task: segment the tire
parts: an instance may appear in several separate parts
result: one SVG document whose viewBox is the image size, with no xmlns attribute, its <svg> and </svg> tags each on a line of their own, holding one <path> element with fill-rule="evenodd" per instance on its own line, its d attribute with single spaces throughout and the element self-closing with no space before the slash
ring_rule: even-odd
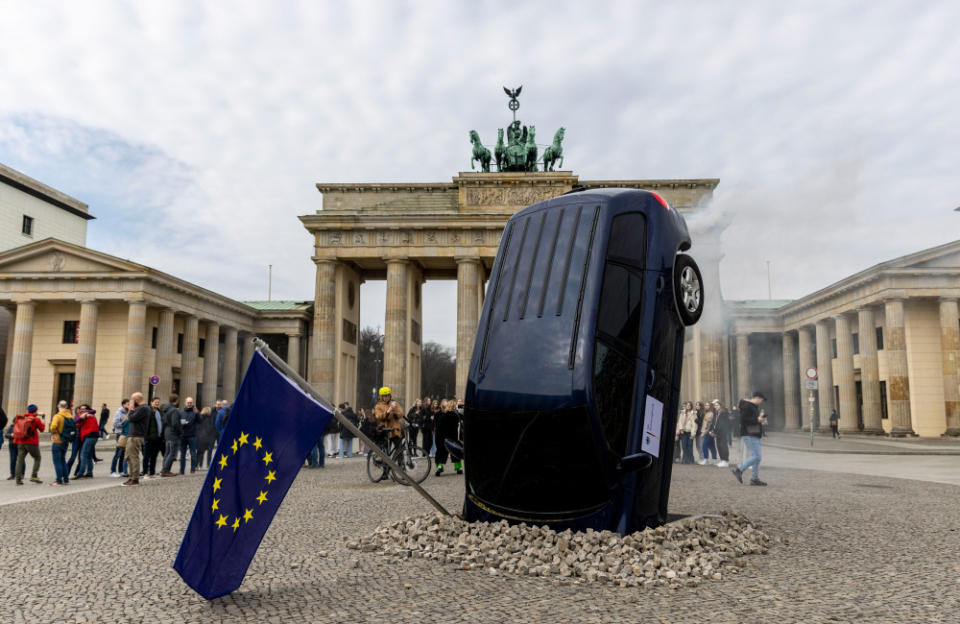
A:
<svg viewBox="0 0 960 624">
<path fill-rule="evenodd" d="M 432 467 L 432 459 L 413 441 L 405 433 L 401 460 L 397 462 L 406 473 L 410 477 L 417 483 L 421 483 L 426 479 L 430 472 Z M 390 473 L 392 479 L 396 482 L 402 485 L 410 485 L 407 481 L 391 470 Z"/>
<path fill-rule="evenodd" d="M 367 475 L 371 482 L 377 483 L 384 479 L 384 470 L 388 467 L 376 453 L 371 450 L 369 450 L 367 457 Z"/>
<path fill-rule="evenodd" d="M 689 256 L 685 254 L 678 254 L 675 259 L 673 281 L 675 302 L 680 317 L 685 326 L 695 325 L 703 312 L 704 298 L 702 275 L 695 261 Z"/>
</svg>

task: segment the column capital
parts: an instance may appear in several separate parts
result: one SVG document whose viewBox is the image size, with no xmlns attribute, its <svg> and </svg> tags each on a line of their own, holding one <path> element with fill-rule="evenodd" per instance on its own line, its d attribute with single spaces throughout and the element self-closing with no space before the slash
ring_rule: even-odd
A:
<svg viewBox="0 0 960 624">
<path fill-rule="evenodd" d="M 300 331 L 287 331 L 289 332 L 285 332 L 285 335 L 291 338 L 298 338 L 302 336 L 302 332 Z"/>
<path fill-rule="evenodd" d="M 394 257 L 382 257 L 383 261 L 388 264 L 408 264 L 410 261 L 409 257 L 405 256 L 398 256 Z"/>
<path fill-rule="evenodd" d="M 141 296 L 133 296 L 129 297 L 124 297 L 124 301 L 130 305 L 138 304 L 147 305 L 148 302 Z"/>
<path fill-rule="evenodd" d="M 958 304 L 958 297 L 952 296 L 943 296 L 938 298 L 940 303 L 945 303 L 950 304 L 948 303 Z"/>
<path fill-rule="evenodd" d="M 17 306 L 24 306 L 28 305 L 35 306 L 37 302 L 34 300 L 27 297 L 15 297 L 10 300 Z"/>
<path fill-rule="evenodd" d="M 335 266 L 341 262 L 337 259 L 331 258 L 315 256 L 312 256 L 311 259 L 317 266 L 323 265 L 327 265 L 327 264 Z"/>
<path fill-rule="evenodd" d="M 457 264 L 466 263 L 474 263 L 479 264 L 482 260 L 477 256 L 454 256 L 454 259 Z"/>
<path fill-rule="evenodd" d="M 99 300 L 92 298 L 86 297 L 88 298 L 79 299 L 78 301 L 81 305 L 85 305 L 94 304 L 94 305 L 99 304 Z"/>
</svg>

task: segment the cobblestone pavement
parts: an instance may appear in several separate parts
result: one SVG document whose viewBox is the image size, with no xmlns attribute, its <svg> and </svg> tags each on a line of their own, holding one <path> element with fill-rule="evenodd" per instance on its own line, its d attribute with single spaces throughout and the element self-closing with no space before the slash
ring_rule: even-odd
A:
<svg viewBox="0 0 960 624">
<path fill-rule="evenodd" d="M 171 567 L 203 476 L 150 481 L 138 488 L 113 487 L 0 506 L 0 562 L 5 588 L 0 607 L 0 622 L 271 622 L 372 622 L 380 623 L 485 622 L 695 622 L 700 623 L 955 622 L 960 609 L 960 494 L 956 486 L 898 479 L 765 467 L 766 488 L 740 486 L 728 471 L 711 466 L 675 466 L 670 511 L 687 514 L 733 510 L 754 519 L 762 529 L 789 542 L 772 546 L 768 554 L 748 556 L 745 570 L 728 578 L 678 590 L 559 585 L 549 579 L 493 575 L 484 570 L 463 571 L 420 559 L 394 562 L 379 555 L 348 550 L 342 538 L 367 534 L 381 524 L 428 511 L 430 507 L 406 486 L 370 483 L 365 477 L 363 459 L 328 461 L 327 469 L 302 471 L 265 538 L 242 587 L 235 594 L 207 603 L 183 584 Z M 462 476 L 429 477 L 424 486 L 450 509 L 458 509 L 463 490 Z"/>
</svg>

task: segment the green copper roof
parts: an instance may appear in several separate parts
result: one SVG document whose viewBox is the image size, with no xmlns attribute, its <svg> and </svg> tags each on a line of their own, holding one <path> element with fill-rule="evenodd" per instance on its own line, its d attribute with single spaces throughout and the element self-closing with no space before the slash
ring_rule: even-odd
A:
<svg viewBox="0 0 960 624">
<path fill-rule="evenodd" d="M 244 301 L 243 303 L 258 310 L 267 311 L 290 310 L 308 310 L 312 305 L 313 301 L 291 301 L 276 300 L 272 301 Z"/>
</svg>

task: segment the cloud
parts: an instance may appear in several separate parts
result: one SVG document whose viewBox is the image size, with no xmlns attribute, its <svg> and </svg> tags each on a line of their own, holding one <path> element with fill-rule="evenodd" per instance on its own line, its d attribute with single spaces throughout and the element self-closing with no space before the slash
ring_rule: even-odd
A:
<svg viewBox="0 0 960 624">
<path fill-rule="evenodd" d="M 960 132 L 954 117 L 960 105 L 960 43 L 952 27 L 960 18 L 960 5 L 830 2 L 786 6 L 774 3 L 499 2 L 289 3 L 277 6 L 239 0 L 229 3 L 7 3 L 0 26 L 0 160 L 86 202 L 98 218 L 89 229 L 91 246 L 137 260 L 235 298 L 264 298 L 267 264 L 273 264 L 275 298 L 310 299 L 313 289 L 312 241 L 295 217 L 321 208 L 314 182 L 444 181 L 469 166 L 468 129 L 491 144 L 510 118 L 501 86 L 525 85 L 518 114 L 546 142 L 558 126 L 566 126 L 565 163 L 584 179 L 720 177 L 715 204 L 734 219 L 723 239 L 722 287 L 727 298 L 766 297 L 766 259 L 772 263 L 774 297 L 798 297 L 869 265 L 956 238 L 958 227 Z M 425 338 L 455 344 L 452 306 L 426 303 Z M 384 322 L 369 281 L 363 322 Z M 435 283 L 437 300 L 451 301 L 454 285 Z"/>
</svg>

